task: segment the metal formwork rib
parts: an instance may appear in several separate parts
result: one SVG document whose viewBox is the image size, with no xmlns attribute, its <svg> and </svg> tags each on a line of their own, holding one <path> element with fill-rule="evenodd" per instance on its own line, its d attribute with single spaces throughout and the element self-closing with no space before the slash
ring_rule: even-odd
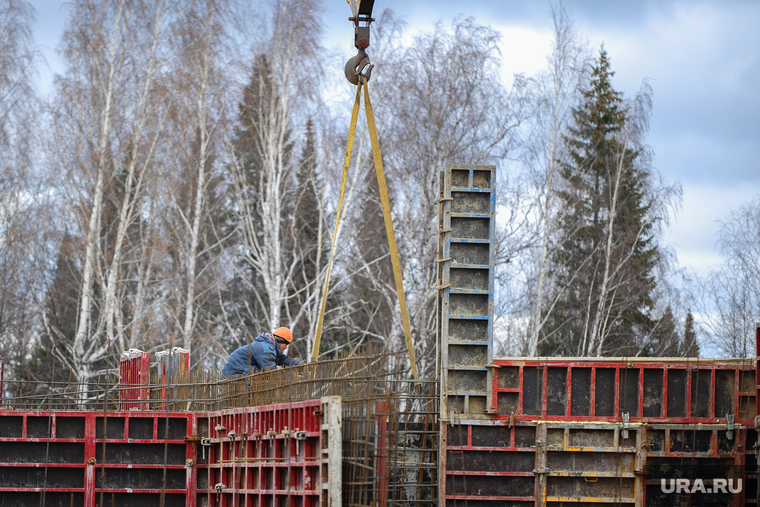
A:
<svg viewBox="0 0 760 507">
<path fill-rule="evenodd" d="M 495 200 L 495 166 L 471 165 L 447 165 L 441 176 L 439 231 L 439 328 L 441 348 L 441 420 L 449 420 L 457 414 L 465 415 L 469 418 L 484 418 L 495 410 L 493 395 L 493 310 L 494 276 Z"/>
</svg>

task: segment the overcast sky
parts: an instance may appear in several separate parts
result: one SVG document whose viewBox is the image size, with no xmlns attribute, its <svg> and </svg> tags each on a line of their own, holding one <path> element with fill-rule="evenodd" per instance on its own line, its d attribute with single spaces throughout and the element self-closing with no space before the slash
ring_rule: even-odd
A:
<svg viewBox="0 0 760 507">
<path fill-rule="evenodd" d="M 579 30 L 596 49 L 604 42 L 616 74 L 612 84 L 630 98 L 647 78 L 654 90 L 654 111 L 649 142 L 655 154 L 655 165 L 668 181 L 679 181 L 684 189 L 683 205 L 666 235 L 666 242 L 676 249 L 681 266 L 702 271 L 721 261 L 715 247 L 718 222 L 732 209 L 760 194 L 760 163 L 755 153 L 760 135 L 760 60 L 760 1 L 717 1 L 577 0 L 564 3 Z M 429 29 L 438 20 L 448 23 L 460 13 L 499 30 L 503 36 L 503 72 L 508 86 L 514 73 L 533 74 L 545 66 L 551 38 L 549 3 L 538 0 L 375 0 L 375 14 L 388 7 L 408 22 L 410 30 Z M 61 1 L 33 0 L 38 15 L 34 36 L 50 67 L 40 71 L 40 90 L 49 91 L 52 72 L 62 71 L 54 50 L 66 23 L 67 12 Z M 327 33 L 326 46 L 353 56 L 350 10 L 345 0 L 325 0 Z"/>
</svg>

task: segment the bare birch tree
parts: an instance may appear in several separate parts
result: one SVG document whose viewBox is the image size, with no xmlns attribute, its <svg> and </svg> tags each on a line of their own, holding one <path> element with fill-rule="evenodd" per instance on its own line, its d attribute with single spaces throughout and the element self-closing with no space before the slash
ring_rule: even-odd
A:
<svg viewBox="0 0 760 507">
<path fill-rule="evenodd" d="M 170 205 L 162 231 L 169 236 L 172 267 L 167 280 L 170 297 L 170 341 L 176 336 L 175 343 L 192 352 L 195 362 L 199 360 L 215 345 L 207 340 L 213 335 L 214 317 L 207 310 L 209 305 L 214 305 L 223 280 L 217 272 L 220 241 L 215 232 L 214 216 L 224 185 L 220 172 L 221 143 L 228 125 L 228 101 L 225 88 L 228 84 L 226 71 L 230 14 L 228 1 L 198 0 L 186 4 L 174 31 L 174 41 L 178 66 L 172 81 L 172 88 L 176 96 L 171 128 L 171 162 L 167 164 L 168 175 L 162 191 Z"/>
<path fill-rule="evenodd" d="M 527 167 L 534 172 L 538 185 L 538 228 L 540 240 L 540 248 L 537 253 L 535 284 L 527 344 L 522 351 L 524 355 L 535 356 L 541 331 L 546 320 L 544 300 L 548 291 L 546 286 L 550 281 L 548 274 L 551 235 L 557 219 L 556 214 L 563 211 L 557 207 L 555 199 L 555 181 L 559 162 L 566 159 L 563 138 L 568 132 L 572 108 L 578 104 L 580 92 L 588 77 L 590 55 L 563 6 L 552 6 L 551 12 L 554 37 L 548 57 L 548 69 L 534 78 L 538 103 L 534 115 L 531 119 L 530 141 L 527 151 Z"/>
<path fill-rule="evenodd" d="M 723 264 L 713 270 L 702 280 L 694 274 L 695 286 L 692 290 L 693 301 L 700 326 L 705 331 L 707 348 L 714 354 L 726 357 L 752 357 L 755 353 L 755 327 L 760 320 L 760 254 L 757 247 L 760 241 L 760 198 L 756 197 L 752 202 L 743 205 L 732 211 L 721 224 L 718 247 L 724 258 Z"/>
<path fill-rule="evenodd" d="M 0 360 L 12 367 L 23 361 L 35 334 L 40 329 L 38 296 L 42 291 L 45 271 L 38 271 L 38 262 L 42 257 L 40 238 L 44 238 L 43 197 L 38 186 L 40 182 L 39 166 L 37 162 L 41 106 L 32 85 L 38 63 L 31 31 L 35 15 L 32 5 L 24 1 L 12 0 L 0 0 Z"/>
<path fill-rule="evenodd" d="M 110 145 L 116 119 L 115 104 L 125 73 L 129 13 L 126 0 L 97 5 L 83 1 L 72 6 L 72 16 L 63 40 L 64 58 L 71 63 L 67 77 L 58 79 L 58 107 L 54 114 L 54 121 L 63 127 L 57 131 L 61 142 L 55 144 L 60 148 L 68 148 L 72 167 L 67 171 L 78 185 L 82 224 L 84 253 L 78 317 L 76 331 L 68 351 L 71 358 L 70 365 L 78 379 L 88 379 L 93 373 L 92 352 L 103 344 L 95 335 L 97 320 L 93 321 L 94 288 L 101 238 L 101 217 L 106 181 L 110 176 L 112 165 Z M 68 147 L 63 143 L 67 133 Z"/>
<path fill-rule="evenodd" d="M 127 350 L 133 344 L 127 335 L 120 308 L 123 298 L 118 297 L 119 293 L 123 294 L 123 282 L 120 278 L 124 272 L 125 245 L 128 231 L 135 223 L 141 221 L 138 211 L 146 184 L 145 180 L 152 176 L 148 170 L 154 162 L 154 157 L 168 109 L 168 92 L 165 87 L 157 86 L 156 81 L 162 66 L 160 51 L 165 39 L 164 34 L 169 16 L 167 1 L 160 1 L 147 3 L 152 9 L 144 11 L 140 5 L 136 16 L 142 25 L 137 33 L 143 33 L 145 37 L 138 42 L 138 46 L 145 45 L 149 50 L 143 55 L 145 66 L 134 91 L 134 114 L 127 129 L 126 159 L 122 162 L 123 189 L 121 193 L 121 202 L 116 203 L 118 213 L 110 263 L 106 266 L 105 295 L 103 305 L 105 316 L 105 337 L 108 344 L 117 343 L 121 350 Z M 145 252 L 136 241 L 138 259 L 142 259 Z"/>
<path fill-rule="evenodd" d="M 437 277 L 436 272 L 438 175 L 445 163 L 468 163 L 481 164 L 497 162 L 508 153 L 523 112 L 520 107 L 520 82 L 510 94 L 499 83 L 499 33 L 489 28 L 478 25 L 470 18 L 457 18 L 449 28 L 437 25 L 432 32 L 417 35 L 404 51 L 380 52 L 370 89 L 378 106 L 376 111 L 393 210 L 395 227 L 416 351 L 420 372 L 433 372 L 435 353 L 435 308 Z M 372 298 L 384 298 L 393 312 L 393 325 L 385 338 L 392 347 L 399 347 L 402 339 L 400 315 L 392 277 L 382 281 L 370 276 L 365 281 Z M 381 20 L 390 39 L 379 38 L 378 45 L 395 44 L 402 27 L 387 28 L 395 20 L 391 14 L 383 14 Z M 382 250 L 368 257 L 359 248 L 354 254 L 359 263 L 378 263 Z M 373 242 L 381 242 L 384 235 L 373 235 Z"/>
<path fill-rule="evenodd" d="M 81 282 L 75 335 L 61 350 L 60 359 L 81 380 L 95 375 L 96 367 L 113 354 L 112 347 L 123 350 L 132 346 L 137 337 L 132 331 L 134 314 L 124 310 L 135 302 L 126 302 L 134 291 L 126 281 L 133 262 L 140 259 L 143 253 L 136 230 L 145 217 L 146 181 L 152 178 L 151 172 L 166 116 L 169 93 L 157 80 L 166 65 L 167 28 L 170 16 L 169 3 L 162 1 L 117 0 L 103 3 L 83 0 L 72 5 L 70 23 L 63 37 L 62 50 L 69 69 L 56 79 L 56 97 L 53 106 L 54 137 L 49 157 L 58 172 L 66 177 L 61 186 L 69 206 L 69 214 L 80 222 L 71 245 L 81 245 Z"/>
<path fill-rule="evenodd" d="M 245 267 L 238 272 L 239 280 L 246 285 L 250 300 L 247 308 L 248 320 L 261 326 L 259 331 L 270 331 L 280 326 L 296 327 L 302 319 L 313 316 L 313 304 L 321 299 L 318 279 L 302 280 L 309 288 L 303 305 L 292 314 L 288 302 L 289 293 L 302 290 L 293 283 L 302 275 L 298 272 L 304 253 L 298 249 L 295 234 L 297 227 L 294 213 L 303 194 L 299 194 L 296 176 L 299 164 L 294 148 L 301 145 L 294 137 L 306 122 L 304 107 L 314 98 L 318 85 L 320 24 L 315 3 L 309 0 L 292 0 L 270 4 L 262 30 L 267 39 L 260 38 L 255 50 L 250 79 L 240 107 L 239 128 L 229 145 L 231 179 L 234 184 L 235 211 L 241 236 L 240 259 Z M 312 335 L 306 341 L 307 356 L 311 349 Z"/>
</svg>

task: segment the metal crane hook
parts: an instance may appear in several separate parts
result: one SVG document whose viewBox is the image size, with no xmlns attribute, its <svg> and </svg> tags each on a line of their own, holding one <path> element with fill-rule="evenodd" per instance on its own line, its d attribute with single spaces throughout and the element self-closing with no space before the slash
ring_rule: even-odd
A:
<svg viewBox="0 0 760 507">
<path fill-rule="evenodd" d="M 344 71 L 347 80 L 354 85 L 358 85 L 359 81 L 359 75 L 364 76 L 367 82 L 371 77 L 371 73 L 374 66 L 370 61 L 369 57 L 366 53 L 365 49 L 359 49 L 357 55 L 348 60 L 345 66 Z"/>
<path fill-rule="evenodd" d="M 364 77 L 366 81 L 369 81 L 374 65 L 370 62 L 369 57 L 366 53 L 366 49 L 370 46 L 370 24 L 375 21 L 372 17 L 372 11 L 375 0 L 348 0 L 353 16 L 347 19 L 354 24 L 354 45 L 358 50 L 358 54 L 352 58 L 346 63 L 344 71 L 347 80 L 354 85 L 359 85 L 359 75 Z"/>
</svg>

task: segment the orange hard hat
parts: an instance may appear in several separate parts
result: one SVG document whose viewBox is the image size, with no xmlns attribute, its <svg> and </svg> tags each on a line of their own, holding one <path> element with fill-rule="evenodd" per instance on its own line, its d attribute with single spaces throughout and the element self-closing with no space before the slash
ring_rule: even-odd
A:
<svg viewBox="0 0 760 507">
<path fill-rule="evenodd" d="M 275 330 L 273 334 L 276 338 L 277 337 L 281 338 L 285 340 L 289 343 L 291 343 L 293 339 L 292 333 L 290 329 L 286 327 L 280 327 Z"/>
</svg>

